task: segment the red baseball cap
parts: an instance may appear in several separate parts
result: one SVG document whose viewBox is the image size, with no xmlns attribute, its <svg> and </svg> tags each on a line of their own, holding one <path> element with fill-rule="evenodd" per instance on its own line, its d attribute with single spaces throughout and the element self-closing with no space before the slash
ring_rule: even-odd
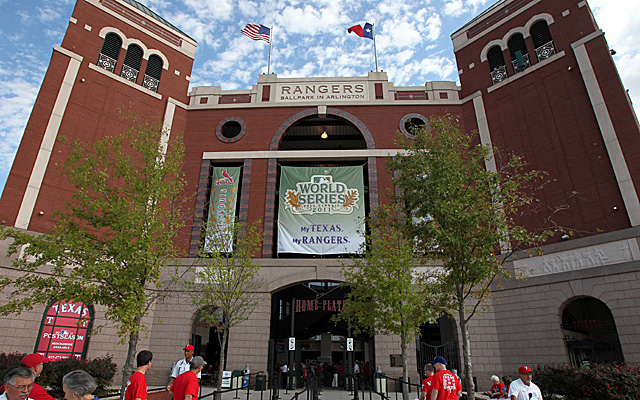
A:
<svg viewBox="0 0 640 400">
<path fill-rule="evenodd" d="M 38 353 L 33 353 L 35 354 L 29 354 L 23 357 L 22 361 L 21 359 L 21 364 L 25 365 L 28 368 L 32 368 L 42 363 L 48 363 L 50 360 L 46 357 Z"/>
<path fill-rule="evenodd" d="M 194 346 L 189 344 L 190 345 L 186 345 L 183 350 L 192 351 L 194 351 Z"/>
<path fill-rule="evenodd" d="M 530 373 L 533 371 L 527 366 L 521 366 L 518 371 L 519 371 L 519 374 L 523 374 Z"/>
</svg>

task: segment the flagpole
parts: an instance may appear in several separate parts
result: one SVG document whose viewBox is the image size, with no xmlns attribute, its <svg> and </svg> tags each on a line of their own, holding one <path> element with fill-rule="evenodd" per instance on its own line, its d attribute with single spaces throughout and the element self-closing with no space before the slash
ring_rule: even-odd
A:
<svg viewBox="0 0 640 400">
<path fill-rule="evenodd" d="M 270 32 L 270 38 L 269 42 L 270 44 L 269 51 L 268 68 L 268 74 L 270 74 L 270 65 L 271 55 L 272 45 L 273 39 L 272 41 L 273 33 L 273 27 L 271 27 Z"/>
<path fill-rule="evenodd" d="M 377 52 L 376 46 L 375 36 L 375 24 L 372 23 L 373 32 L 374 50 L 375 62 L 376 72 L 378 72 Z"/>
</svg>

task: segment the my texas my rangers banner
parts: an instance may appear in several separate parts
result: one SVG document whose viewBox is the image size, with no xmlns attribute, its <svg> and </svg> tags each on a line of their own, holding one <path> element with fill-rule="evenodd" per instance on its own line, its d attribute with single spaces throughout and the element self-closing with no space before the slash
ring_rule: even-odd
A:
<svg viewBox="0 0 640 400">
<path fill-rule="evenodd" d="M 362 166 L 338 167 L 281 167 L 278 225 L 278 251 L 282 253 L 331 254 L 358 253 L 364 238 L 361 233 L 365 209 L 364 204 L 364 187 Z"/>
<path fill-rule="evenodd" d="M 233 251 L 233 228 L 235 220 L 235 213 L 240 179 L 241 167 L 214 167 L 213 170 L 211 192 L 210 198 L 207 228 L 204 248 L 206 252 L 229 252 Z"/>
</svg>

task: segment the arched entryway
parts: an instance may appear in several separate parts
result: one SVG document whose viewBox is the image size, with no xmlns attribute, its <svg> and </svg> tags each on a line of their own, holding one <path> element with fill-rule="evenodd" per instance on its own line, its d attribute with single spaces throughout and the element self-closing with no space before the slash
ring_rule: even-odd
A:
<svg viewBox="0 0 640 400">
<path fill-rule="evenodd" d="M 447 361 L 448 369 L 460 371 L 460 360 L 458 348 L 456 322 L 450 315 L 444 315 L 436 320 L 422 324 L 417 349 L 417 365 L 418 371 L 422 376 L 424 364 L 431 362 L 437 356 L 443 356 Z"/>
<path fill-rule="evenodd" d="M 202 314 L 201 310 L 197 310 L 195 314 L 192 328 L 191 343 L 194 347 L 194 356 L 201 356 L 208 363 L 203 371 L 203 382 L 216 382 L 216 378 L 220 361 L 221 345 L 220 336 L 214 324 L 206 321 Z M 228 348 L 228 340 L 227 345 Z"/>
<path fill-rule="evenodd" d="M 275 371 L 286 362 L 289 370 L 295 365 L 296 386 L 301 387 L 303 383 L 301 370 L 302 364 L 309 365 L 322 366 L 322 370 L 328 371 L 323 377 L 326 387 L 344 387 L 344 374 L 356 360 L 361 364 L 363 373 L 366 364 L 371 373 L 375 368 L 373 338 L 366 334 L 356 334 L 348 322 L 342 321 L 334 322 L 333 317 L 342 309 L 346 296 L 346 290 L 336 282 L 322 281 L 302 283 L 280 290 L 272 295 L 271 327 L 269 361 L 270 370 Z M 346 338 L 353 338 L 353 351 L 348 351 Z M 289 350 L 290 338 L 295 338 L 295 350 Z"/>
<path fill-rule="evenodd" d="M 576 366 L 607 363 L 624 364 L 624 358 L 613 316 L 609 308 L 604 302 L 592 297 L 583 297 L 572 300 L 567 304 L 562 312 L 562 330 L 567 350 L 571 364 Z"/>
</svg>

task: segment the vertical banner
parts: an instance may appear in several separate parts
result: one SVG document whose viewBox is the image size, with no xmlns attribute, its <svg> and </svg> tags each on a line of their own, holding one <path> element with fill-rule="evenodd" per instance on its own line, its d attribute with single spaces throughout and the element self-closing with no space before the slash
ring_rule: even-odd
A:
<svg viewBox="0 0 640 400">
<path fill-rule="evenodd" d="M 283 253 L 328 254 L 345 254 L 358 253 L 364 240 L 362 233 L 364 212 L 364 180 L 361 166 L 349 166 L 347 167 L 281 167 L 279 198 L 278 231 L 278 252 Z"/>
<path fill-rule="evenodd" d="M 229 252 L 233 251 L 233 232 L 235 220 L 235 216 L 241 169 L 241 167 L 214 167 L 213 170 L 208 219 L 205 238 L 204 250 L 207 252 L 217 251 L 218 252 Z"/>
</svg>

